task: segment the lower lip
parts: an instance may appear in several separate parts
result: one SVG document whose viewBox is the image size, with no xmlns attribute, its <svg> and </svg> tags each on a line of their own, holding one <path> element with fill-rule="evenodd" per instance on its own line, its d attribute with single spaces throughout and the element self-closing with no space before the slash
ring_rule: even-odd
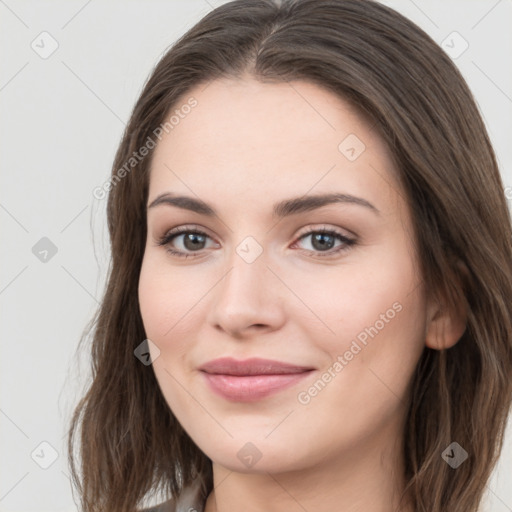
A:
<svg viewBox="0 0 512 512">
<path fill-rule="evenodd" d="M 306 376 L 310 375 L 311 371 L 306 371 L 300 373 L 263 375 L 243 376 L 203 373 L 211 389 L 217 394 L 228 400 L 242 402 L 249 402 L 259 400 L 285 389 L 303 380 Z"/>
</svg>

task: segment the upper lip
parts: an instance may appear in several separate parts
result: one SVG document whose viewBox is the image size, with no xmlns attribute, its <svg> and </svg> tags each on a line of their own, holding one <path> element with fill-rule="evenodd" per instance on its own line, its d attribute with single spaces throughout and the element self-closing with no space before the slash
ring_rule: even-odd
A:
<svg viewBox="0 0 512 512">
<path fill-rule="evenodd" d="M 210 374 L 216 374 L 240 376 L 263 375 L 290 374 L 301 373 L 315 369 L 308 366 L 302 366 L 273 360 L 258 358 L 253 358 L 242 360 L 238 360 L 228 357 L 222 357 L 208 362 L 200 367 L 200 370 Z"/>
</svg>

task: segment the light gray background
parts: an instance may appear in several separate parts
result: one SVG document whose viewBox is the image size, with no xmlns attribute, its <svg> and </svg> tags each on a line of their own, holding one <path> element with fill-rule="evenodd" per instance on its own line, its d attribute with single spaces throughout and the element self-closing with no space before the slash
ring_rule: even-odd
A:
<svg viewBox="0 0 512 512">
<path fill-rule="evenodd" d="M 77 511 L 71 495 L 65 438 L 71 411 L 79 396 L 88 372 L 87 353 L 78 366 L 73 358 L 80 335 L 94 311 L 102 291 L 108 260 L 108 247 L 105 214 L 106 200 L 93 199 L 92 190 L 107 180 L 122 130 L 147 76 L 170 44 L 215 6 L 226 2 L 209 0 L 123 1 L 48 1 L 0 0 L 0 47 L 2 52 L 0 74 L 1 183 L 0 192 L 0 220 L 2 228 L 0 291 L 2 356 L 0 360 L 1 391 L 0 424 L 1 433 L 0 512 Z M 497 152 L 504 181 L 512 199 L 512 157 L 510 139 L 512 124 L 512 29 L 512 1 L 487 0 L 396 0 L 383 2 L 401 12 L 424 28 L 439 44 L 449 44 L 456 53 L 463 49 L 463 40 L 450 34 L 456 30 L 470 46 L 455 60 L 475 94 Z M 512 474 L 512 422 L 499 466 L 488 487 L 488 506 L 483 510 L 495 512 L 512 511 L 512 489 L 506 485 Z M 33 254 L 32 247 L 45 236 L 57 247 L 57 253 L 44 263 Z M 44 59 L 31 46 L 41 53 L 50 50 L 51 38 L 40 34 L 46 30 L 59 45 L 53 54 Z M 47 470 L 39 466 L 52 462 L 52 447 L 57 452 L 55 461 Z"/>
</svg>

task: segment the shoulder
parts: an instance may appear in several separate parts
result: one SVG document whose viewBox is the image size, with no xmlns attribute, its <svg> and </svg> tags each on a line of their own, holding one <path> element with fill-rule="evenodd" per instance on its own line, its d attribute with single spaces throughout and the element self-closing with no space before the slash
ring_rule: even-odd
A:
<svg viewBox="0 0 512 512">
<path fill-rule="evenodd" d="M 176 501 L 173 499 L 170 500 L 165 502 L 161 504 L 148 508 L 140 509 L 139 512 L 178 512 L 178 507 L 177 509 Z"/>
<path fill-rule="evenodd" d="M 196 484 L 184 489 L 180 496 L 177 498 L 173 498 L 161 504 L 139 510 L 138 512 L 204 512 L 204 504 L 206 499 L 201 492 L 200 486 Z"/>
</svg>

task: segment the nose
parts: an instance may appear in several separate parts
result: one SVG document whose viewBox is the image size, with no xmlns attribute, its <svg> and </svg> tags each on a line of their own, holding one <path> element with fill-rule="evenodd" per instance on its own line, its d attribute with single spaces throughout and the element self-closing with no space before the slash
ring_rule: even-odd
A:
<svg viewBox="0 0 512 512">
<path fill-rule="evenodd" d="M 209 313 L 209 322 L 214 328 L 239 339 L 248 337 L 253 333 L 258 333 L 279 329 L 284 323 L 284 295 L 283 287 L 276 275 L 268 268 L 265 253 L 261 254 L 256 260 L 249 263 L 235 253 L 234 257 L 230 259 L 230 266 L 212 292 L 212 306 Z"/>
</svg>

